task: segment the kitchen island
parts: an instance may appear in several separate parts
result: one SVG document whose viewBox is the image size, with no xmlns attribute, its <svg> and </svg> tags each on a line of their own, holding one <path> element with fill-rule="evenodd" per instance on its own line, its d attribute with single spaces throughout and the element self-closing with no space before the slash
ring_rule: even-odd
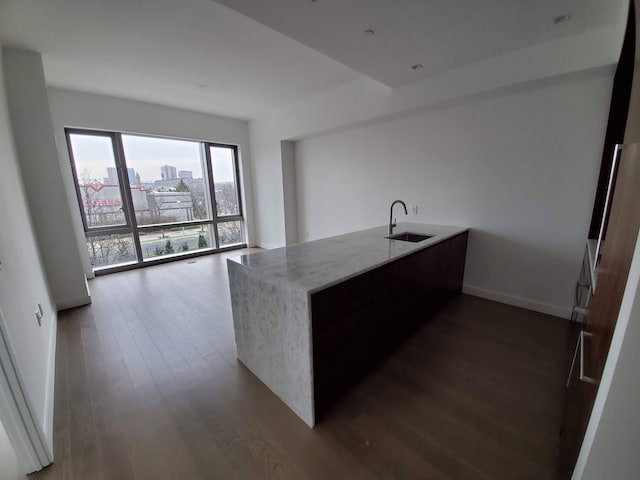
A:
<svg viewBox="0 0 640 480">
<path fill-rule="evenodd" d="M 461 290 L 467 242 L 467 228 L 449 226 L 400 223 L 394 232 L 410 232 L 429 235 L 428 239 L 416 243 L 387 239 L 387 227 L 380 227 L 228 259 L 228 270 L 238 359 L 311 427 L 336 399 L 420 326 L 439 308 Z"/>
</svg>

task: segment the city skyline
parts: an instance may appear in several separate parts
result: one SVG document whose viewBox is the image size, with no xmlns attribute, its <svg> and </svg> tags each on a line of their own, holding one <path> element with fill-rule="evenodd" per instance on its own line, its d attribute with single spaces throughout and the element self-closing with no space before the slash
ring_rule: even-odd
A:
<svg viewBox="0 0 640 480">
<path fill-rule="evenodd" d="M 122 135 L 123 145 L 128 169 L 134 169 L 140 176 L 141 183 L 153 183 L 158 180 L 162 180 L 162 166 L 171 166 L 181 171 L 191 171 L 194 179 L 203 177 L 200 155 L 200 143 L 198 142 L 131 135 Z M 90 178 L 102 181 L 110 176 L 107 169 L 114 167 L 115 162 L 110 138 L 80 135 L 73 135 L 74 157 L 79 176 L 87 169 Z M 232 151 L 227 148 L 211 148 L 211 156 L 216 182 L 234 181 L 234 175 L 232 157 Z"/>
</svg>

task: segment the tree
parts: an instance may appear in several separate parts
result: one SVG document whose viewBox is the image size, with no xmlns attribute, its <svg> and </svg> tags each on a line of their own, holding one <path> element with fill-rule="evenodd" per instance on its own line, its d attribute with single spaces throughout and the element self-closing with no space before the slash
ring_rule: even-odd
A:
<svg viewBox="0 0 640 480">
<path fill-rule="evenodd" d="M 206 248 L 208 247 L 208 243 L 204 235 L 205 234 L 200 233 L 198 239 L 198 248 Z"/>
<path fill-rule="evenodd" d="M 228 222 L 218 223 L 218 229 L 220 245 L 228 245 L 238 243 L 242 241 L 241 225 L 239 221 L 232 221 Z"/>
<path fill-rule="evenodd" d="M 238 214 L 238 206 L 237 191 L 234 182 L 221 182 L 221 183 L 216 184 L 215 196 L 216 194 L 217 213 L 222 216 L 227 215 L 234 215 Z"/>
<path fill-rule="evenodd" d="M 164 250 L 158 246 L 156 246 L 154 251 L 154 255 L 156 256 L 160 256 L 164 254 Z"/>
<path fill-rule="evenodd" d="M 125 238 L 119 237 L 116 241 L 117 259 L 121 261 L 129 261 L 134 259 L 134 256 L 132 246 L 132 242 Z"/>
<path fill-rule="evenodd" d="M 89 255 L 92 266 L 97 267 L 111 264 L 111 257 L 113 256 L 113 252 L 116 247 L 116 240 L 114 240 L 114 236 L 108 236 L 94 237 L 92 236 L 88 238 Z"/>
<path fill-rule="evenodd" d="M 191 191 L 191 195 L 193 214 L 194 219 L 202 220 L 203 219 L 207 219 L 208 215 L 205 198 L 205 191 L 203 179 L 196 179 L 191 181 L 189 187 Z"/>
<path fill-rule="evenodd" d="M 174 253 L 174 249 L 171 243 L 171 239 L 167 239 L 164 250 L 166 254 L 170 254 Z"/>
<path fill-rule="evenodd" d="M 181 245 L 181 251 L 185 252 L 189 250 L 189 246 L 187 241 L 183 241 Z"/>
<path fill-rule="evenodd" d="M 201 220 L 207 218 L 207 212 L 206 207 L 204 201 L 200 199 L 195 196 L 194 192 L 192 192 L 193 215 L 195 219 Z"/>
<path fill-rule="evenodd" d="M 191 191 L 189 187 L 183 180 L 184 179 L 180 179 L 180 181 L 176 184 L 175 189 L 176 192 L 189 192 Z"/>
<path fill-rule="evenodd" d="M 93 236 L 87 238 L 87 246 L 91 263 L 95 267 L 110 265 L 123 262 L 130 261 L 135 259 L 135 254 L 132 247 L 132 242 L 126 238 L 123 238 L 117 235 Z"/>
</svg>

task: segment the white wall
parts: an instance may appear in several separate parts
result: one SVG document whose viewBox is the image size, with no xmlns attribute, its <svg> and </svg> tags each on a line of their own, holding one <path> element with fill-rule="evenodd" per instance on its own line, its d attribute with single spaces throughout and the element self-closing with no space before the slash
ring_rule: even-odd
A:
<svg viewBox="0 0 640 480">
<path fill-rule="evenodd" d="M 297 183 L 295 163 L 295 142 L 283 141 L 281 145 L 283 173 L 283 194 L 284 210 L 285 230 L 286 244 L 290 245 L 298 242 L 297 211 Z"/>
<path fill-rule="evenodd" d="M 256 244 L 263 248 L 277 248 L 286 244 L 284 201 L 284 187 L 280 139 L 276 137 L 264 143 L 255 143 L 255 137 L 250 123 L 252 158 L 252 165 L 254 177 L 255 214 L 256 236 Z"/>
<path fill-rule="evenodd" d="M 55 337 L 57 316 L 56 309 L 49 292 L 28 207 L 22 178 L 9 122 L 2 65 L 0 60 L 0 160 L 2 167 L 0 178 L 0 294 L 0 318 L 3 322 L 15 363 L 33 414 L 51 449 L 53 434 L 52 428 Z M 42 326 L 38 326 L 35 316 L 36 306 L 39 301 L 44 311 Z"/>
<path fill-rule="evenodd" d="M 601 71 L 561 78 L 485 99 L 461 103 L 453 107 L 323 136 L 298 141 L 296 151 L 298 231 L 301 242 L 388 223 L 389 206 L 395 198 L 418 207 L 418 215 L 405 218 L 396 210 L 399 220 L 471 227 L 464 284 L 467 292 L 561 316 L 569 316 L 573 289 L 579 270 L 590 219 L 607 119 L 612 81 L 612 74 Z"/>
<path fill-rule="evenodd" d="M 640 349 L 640 241 L 636 247 L 621 306 L 605 367 L 592 413 L 573 476 L 573 480 L 599 480 L 603 479 L 620 480 L 638 478 L 640 470 L 640 416 L 637 409 L 640 404 L 640 384 L 638 380 L 638 353 Z"/>
<path fill-rule="evenodd" d="M 91 302 L 74 236 L 72 219 L 68 208 L 62 208 L 67 200 L 56 148 L 41 57 L 39 53 L 5 48 L 3 56 L 4 69 L 10 120 L 28 202 L 38 243 L 42 253 L 43 263 L 53 299 L 59 310 L 85 304 Z"/>
<path fill-rule="evenodd" d="M 129 132 L 197 140 L 203 140 L 238 145 L 243 183 L 242 187 L 243 201 L 246 211 L 246 225 L 249 245 L 255 245 L 255 236 L 253 206 L 253 190 L 248 128 L 248 123 L 245 121 L 210 115 L 147 103 L 100 95 L 54 88 L 49 88 L 49 98 L 57 142 L 61 168 L 63 172 L 67 192 L 65 205 L 60 207 L 72 210 L 76 236 L 82 252 L 82 260 L 86 274 L 91 276 L 91 267 L 86 250 L 82 250 L 84 243 L 83 231 L 65 138 L 64 127 L 72 127 Z"/>
<path fill-rule="evenodd" d="M 0 423 L 0 480 L 17 480 L 21 478 L 25 479 L 25 476 L 20 474 L 18 460 L 10 442 L 6 432 L 1 422 Z"/>
<path fill-rule="evenodd" d="M 620 15 L 618 24 L 522 49 L 436 75 L 393 89 L 387 87 L 367 77 L 362 77 L 346 84 L 272 111 L 250 122 L 250 132 L 256 182 L 255 197 L 257 212 L 257 238 L 260 245 L 269 248 L 286 245 L 286 206 L 283 198 L 284 182 L 291 173 L 283 170 L 281 142 L 334 132 L 380 120 L 396 118 L 440 107 L 445 104 L 480 96 L 543 79 L 616 65 L 624 33 L 628 3 L 624 0 L 616 0 Z"/>
</svg>

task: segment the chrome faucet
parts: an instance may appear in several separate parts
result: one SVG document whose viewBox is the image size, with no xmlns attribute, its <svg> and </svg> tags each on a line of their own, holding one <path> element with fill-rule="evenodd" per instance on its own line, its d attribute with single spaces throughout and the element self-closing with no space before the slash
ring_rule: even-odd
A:
<svg viewBox="0 0 640 480">
<path fill-rule="evenodd" d="M 393 233 L 393 228 L 396 227 L 396 221 L 393 217 L 393 208 L 395 204 L 399 203 L 404 207 L 405 215 L 409 214 L 408 213 L 406 205 L 403 201 L 399 200 L 395 200 L 391 205 L 390 210 L 390 215 L 388 231 L 388 235 L 391 236 Z"/>
</svg>

